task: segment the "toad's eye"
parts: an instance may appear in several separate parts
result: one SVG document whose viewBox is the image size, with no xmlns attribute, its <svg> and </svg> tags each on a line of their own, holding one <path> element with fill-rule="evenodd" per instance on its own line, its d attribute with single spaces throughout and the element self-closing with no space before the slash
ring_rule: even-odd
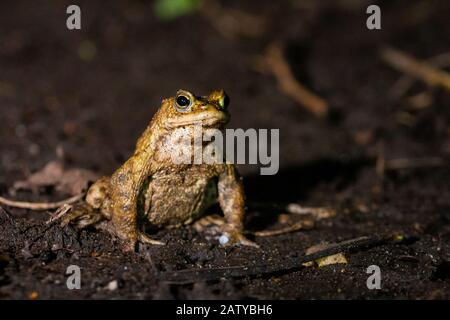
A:
<svg viewBox="0 0 450 320">
<path fill-rule="evenodd" d="M 230 102 L 230 100 L 228 96 L 228 95 L 225 94 L 224 96 L 220 98 L 219 103 L 219 104 L 222 109 L 226 109 L 228 106 Z"/>
<path fill-rule="evenodd" d="M 175 106 L 178 111 L 182 112 L 186 112 L 189 107 L 190 107 L 192 102 L 190 98 L 188 96 L 181 94 L 176 97 L 176 102 Z"/>
<path fill-rule="evenodd" d="M 188 106 L 190 102 L 189 98 L 186 97 L 182 95 L 181 95 L 177 97 L 177 104 L 181 107 L 186 107 Z"/>
</svg>

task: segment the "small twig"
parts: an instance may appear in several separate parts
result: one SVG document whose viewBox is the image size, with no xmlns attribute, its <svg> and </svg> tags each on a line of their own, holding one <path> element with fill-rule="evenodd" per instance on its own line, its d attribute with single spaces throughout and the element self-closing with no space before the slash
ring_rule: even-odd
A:
<svg viewBox="0 0 450 320">
<path fill-rule="evenodd" d="M 286 205 L 284 204 L 273 203 L 255 202 L 248 202 L 248 207 L 252 210 L 269 210 L 280 211 L 298 215 L 312 216 L 316 219 L 320 220 L 321 219 L 328 218 L 336 215 L 336 210 L 332 208 L 326 207 L 309 207 L 300 205 L 297 203 L 290 203 Z"/>
<path fill-rule="evenodd" d="M 298 81 L 293 74 L 289 65 L 284 56 L 282 48 L 278 43 L 274 42 L 267 47 L 264 62 L 276 78 L 281 91 L 318 117 L 323 118 L 328 112 L 328 105 L 326 101 L 309 90 Z"/>
<path fill-rule="evenodd" d="M 409 75 L 404 75 L 391 87 L 390 94 L 393 98 L 397 99 L 402 97 L 412 86 L 415 82 L 417 80 Z M 434 68 L 445 68 L 450 66 L 450 53 L 447 52 L 430 58 L 424 61 Z"/>
<path fill-rule="evenodd" d="M 381 56 L 383 60 L 394 68 L 413 77 L 421 80 L 431 86 L 441 86 L 450 92 L 450 74 L 444 71 L 435 68 L 426 62 L 420 61 L 413 57 L 398 50 L 391 48 L 384 48 L 381 52 Z"/>
<path fill-rule="evenodd" d="M 378 146 L 378 154 L 375 165 L 377 175 L 383 180 L 386 171 L 392 171 L 404 169 L 427 168 L 440 167 L 445 165 L 445 160 L 439 157 L 419 158 L 408 158 L 386 159 L 384 149 L 384 143 L 380 142 Z"/>
<path fill-rule="evenodd" d="M 286 211 L 289 213 L 300 215 L 307 215 L 311 216 L 316 220 L 321 220 L 323 219 L 332 217 L 336 215 L 336 210 L 332 208 L 322 207 L 305 207 L 300 205 L 296 203 L 291 203 L 286 207 Z"/>
<path fill-rule="evenodd" d="M 72 204 L 78 201 L 83 198 L 85 194 L 83 193 L 61 201 L 55 202 L 31 202 L 17 201 L 4 198 L 0 196 L 0 203 L 12 207 L 34 210 L 46 210 L 59 208 L 67 204 Z"/>
<path fill-rule="evenodd" d="M 314 227 L 314 222 L 323 219 L 332 217 L 336 215 L 336 210 L 331 208 L 319 207 L 305 207 L 295 203 L 291 203 L 286 206 L 281 205 L 277 204 L 255 203 L 250 203 L 249 206 L 253 209 L 269 209 L 279 211 L 284 211 L 288 213 L 293 214 L 307 216 L 309 219 L 302 220 L 295 223 L 289 226 L 279 229 L 275 230 L 259 231 L 251 232 L 254 236 L 259 237 L 267 237 L 290 233 L 300 230 L 310 229 Z"/>
<path fill-rule="evenodd" d="M 293 225 L 283 228 L 275 230 L 259 231 L 253 232 L 253 235 L 257 237 L 267 237 L 285 234 L 294 232 L 299 230 L 310 229 L 314 226 L 314 221 L 312 220 L 305 220 L 294 223 Z"/>
<path fill-rule="evenodd" d="M 430 158 L 403 158 L 387 160 L 385 161 L 384 170 L 395 170 L 415 168 L 432 167 L 439 167 L 445 165 L 444 159 L 436 157 L 432 157 Z"/>
<path fill-rule="evenodd" d="M 315 260 L 338 253 L 361 249 L 365 247 L 381 244 L 391 239 L 391 236 L 385 236 L 379 237 L 377 236 L 371 237 L 365 236 L 329 245 L 326 249 L 298 258 L 292 258 L 288 260 L 284 259 L 282 263 L 276 264 L 257 266 L 237 266 L 221 268 L 197 269 L 188 269 L 176 271 L 168 271 L 160 274 L 160 280 L 168 283 L 181 285 L 185 284 L 189 284 L 201 281 L 212 281 L 227 278 L 258 277 L 269 276 L 274 274 L 294 272 L 302 268 L 304 263 Z"/>
</svg>

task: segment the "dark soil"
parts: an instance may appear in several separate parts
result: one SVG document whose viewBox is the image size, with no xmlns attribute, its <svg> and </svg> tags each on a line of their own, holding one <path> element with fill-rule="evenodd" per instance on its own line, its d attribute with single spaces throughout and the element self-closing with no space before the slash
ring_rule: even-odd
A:
<svg viewBox="0 0 450 320">
<path fill-rule="evenodd" d="M 449 1 L 382 1 L 382 31 L 369 31 L 365 26 L 366 1 L 307 1 L 303 7 L 292 1 L 226 1 L 226 6 L 264 17 L 269 25 L 267 31 L 256 37 L 225 37 L 200 13 L 165 22 L 155 19 L 151 5 L 143 1 L 107 2 L 80 1 L 82 12 L 82 31 L 68 31 L 65 26 L 67 1 L 50 2 L 12 1 L 0 3 L 0 169 L 0 192 L 7 197 L 9 187 L 55 158 L 55 148 L 64 148 L 68 167 L 81 167 L 108 175 L 129 156 L 137 139 L 163 98 L 183 88 L 204 94 L 215 88 L 224 88 L 231 98 L 232 128 L 280 128 L 280 172 L 274 176 L 260 176 L 258 168 L 250 166 L 241 167 L 249 202 L 278 204 L 297 203 L 310 206 L 330 206 L 337 209 L 337 216 L 320 222 L 311 230 L 256 240 L 262 250 L 247 248 L 224 249 L 190 227 L 159 231 L 154 237 L 167 242 L 166 246 L 142 247 L 139 254 L 122 254 L 118 242 L 103 232 L 44 224 L 49 214 L 5 207 L 0 212 L 0 297 L 8 299 L 101 298 L 191 299 L 240 298 L 274 299 L 375 298 L 450 299 L 450 167 L 444 166 L 388 171 L 382 179 L 375 171 L 375 160 L 383 144 L 385 159 L 441 157 L 447 163 L 450 156 L 450 94 L 441 89 L 430 89 L 417 81 L 403 98 L 392 98 L 391 89 L 402 75 L 385 64 L 379 57 L 379 48 L 387 44 L 424 60 L 449 51 Z M 346 265 L 331 265 L 320 268 L 302 267 L 281 272 L 180 285 L 167 283 L 159 277 L 164 272 L 185 269 L 277 265 L 281 271 L 287 262 L 303 256 L 306 249 L 322 242 L 337 242 L 358 237 L 393 234 L 402 241 L 388 241 L 348 252 Z M 280 92 L 274 77 L 255 71 L 254 60 L 273 39 L 286 43 L 286 55 L 299 80 L 329 102 L 331 111 L 327 119 L 318 119 Z M 246 228 L 262 230 L 281 227 L 277 219 L 280 210 L 257 210 L 249 206 Z M 82 289 L 67 290 L 65 269 L 71 264 L 80 265 L 82 272 Z M 67 196 L 47 188 L 38 194 L 19 192 L 15 198 L 33 201 L 59 200 Z M 369 265 L 379 265 L 382 273 L 381 290 L 369 290 L 366 285 Z M 432 103 L 421 109 L 411 109 L 409 97 L 427 90 L 431 93 Z M 96 50 L 94 57 L 80 55 L 79 50 L 94 45 Z M 117 280 L 118 289 L 108 290 L 108 283 Z"/>
</svg>

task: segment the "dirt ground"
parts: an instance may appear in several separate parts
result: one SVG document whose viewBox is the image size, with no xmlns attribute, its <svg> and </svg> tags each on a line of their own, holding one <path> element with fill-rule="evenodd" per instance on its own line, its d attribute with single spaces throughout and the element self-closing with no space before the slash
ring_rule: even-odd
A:
<svg viewBox="0 0 450 320">
<path fill-rule="evenodd" d="M 153 115 L 163 97 L 170 97 L 181 87 L 204 95 L 214 88 L 224 88 L 231 97 L 232 128 L 280 128 L 280 172 L 274 176 L 261 176 L 255 166 L 241 166 L 249 204 L 246 226 L 249 230 L 277 229 L 283 225 L 279 218 L 285 204 L 335 207 L 337 216 L 320 221 L 310 230 L 255 240 L 262 249 L 244 248 L 224 249 L 191 226 L 175 230 L 159 230 L 154 237 L 168 243 L 164 246 L 141 247 L 139 254 L 122 254 L 118 242 L 104 232 L 47 225 L 48 213 L 6 207 L 0 210 L 0 299 L 244 299 L 450 299 L 450 168 L 447 164 L 450 156 L 450 94 L 445 89 L 428 87 L 419 81 L 413 81 L 409 89 L 396 96 L 403 74 L 387 65 L 380 57 L 380 48 L 390 46 L 423 60 L 449 52 L 450 29 L 449 25 L 450 7 L 448 1 L 378 1 L 382 11 L 382 30 L 370 31 L 365 26 L 369 1 L 248 1 L 224 1 L 223 15 L 244 12 L 264 22 L 254 35 L 221 26 L 201 12 L 162 22 L 153 15 L 152 5 L 144 1 L 109 1 L 108 5 L 91 1 L 79 1 L 82 11 L 82 31 L 68 31 L 65 26 L 67 1 L 49 2 L 12 1 L 0 3 L 0 196 L 31 201 L 54 201 L 68 197 L 52 187 L 8 194 L 15 181 L 22 180 L 55 158 L 56 148 L 64 149 L 66 168 L 87 168 L 99 174 L 109 174 L 129 156 L 137 138 Z M 317 118 L 281 91 L 273 75 L 259 72 L 255 65 L 267 45 L 275 41 L 284 44 L 286 58 L 298 81 L 327 101 L 331 112 L 324 118 Z M 288 268 L 289 264 L 303 257 L 307 248 L 323 242 L 333 243 L 364 236 L 394 235 L 397 241 L 385 241 L 346 252 L 348 263 L 317 267 Z M 218 269 L 233 266 L 263 267 L 276 266 L 277 272 L 181 284 L 166 282 L 161 274 L 184 269 Z M 67 290 L 65 269 L 72 264 L 81 266 L 81 290 Z M 376 169 L 376 165 L 393 159 L 428 159 L 418 167 Z M 370 264 L 381 268 L 381 290 L 369 290 L 366 284 Z M 272 209 L 257 209 L 262 204 L 277 205 Z"/>
</svg>

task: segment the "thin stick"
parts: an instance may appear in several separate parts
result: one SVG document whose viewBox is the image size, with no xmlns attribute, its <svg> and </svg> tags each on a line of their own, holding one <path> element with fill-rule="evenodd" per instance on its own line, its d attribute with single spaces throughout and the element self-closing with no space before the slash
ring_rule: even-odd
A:
<svg viewBox="0 0 450 320">
<path fill-rule="evenodd" d="M 413 57 L 398 50 L 391 48 L 384 48 L 381 52 L 381 56 L 383 60 L 394 68 L 411 76 L 419 79 L 431 86 L 441 86 L 450 92 L 450 74 L 444 71 L 434 68 L 428 63 L 420 61 Z"/>
<path fill-rule="evenodd" d="M 34 210 L 40 210 L 40 211 L 52 209 L 56 209 L 66 204 L 72 204 L 78 201 L 84 197 L 84 193 L 83 193 L 61 201 L 55 202 L 31 202 L 17 201 L 4 198 L 0 196 L 0 203 L 11 207 L 27 209 Z"/>
<path fill-rule="evenodd" d="M 292 203 L 286 206 L 281 205 L 272 203 L 249 203 L 249 207 L 253 209 L 270 209 L 280 211 L 284 211 L 293 214 L 305 216 L 312 218 L 299 221 L 289 226 L 280 229 L 274 230 L 248 232 L 257 237 L 267 237 L 285 234 L 294 232 L 300 230 L 305 230 L 310 229 L 314 227 L 314 222 L 323 219 L 332 217 L 336 215 L 336 210 L 331 208 L 319 207 L 303 207 L 296 203 Z"/>
<path fill-rule="evenodd" d="M 433 167 L 439 167 L 445 165 L 443 159 L 436 157 L 430 158 L 403 158 L 388 160 L 385 161 L 384 170 L 394 170 L 414 168 Z"/>
<path fill-rule="evenodd" d="M 320 220 L 336 216 L 336 210 L 332 208 L 324 207 L 305 207 L 300 205 L 296 203 L 291 203 L 285 209 L 288 213 L 300 215 L 307 215 L 311 216 L 316 220 Z"/>
<path fill-rule="evenodd" d="M 267 237 L 285 234 L 294 232 L 299 230 L 306 229 L 310 229 L 314 226 L 314 222 L 311 220 L 303 220 L 305 221 L 301 221 L 297 222 L 290 226 L 283 228 L 275 230 L 260 231 L 254 232 L 253 233 L 254 236 L 259 237 Z"/>
<path fill-rule="evenodd" d="M 415 82 L 417 80 L 408 75 L 403 75 L 392 87 L 390 93 L 393 98 L 399 98 L 403 96 L 411 87 Z M 434 68 L 445 68 L 450 66 L 450 53 L 447 52 L 430 58 L 424 61 Z"/>
<path fill-rule="evenodd" d="M 393 237 L 387 236 L 376 236 L 370 237 L 365 236 L 348 240 L 335 244 L 331 245 L 325 249 L 299 258 L 284 259 L 281 263 L 277 264 L 250 266 L 237 266 L 218 268 L 192 269 L 188 269 L 176 271 L 167 271 L 160 274 L 159 279 L 167 283 L 180 285 L 196 283 L 202 281 L 211 281 L 226 278 L 259 277 L 269 276 L 275 274 L 286 273 L 293 272 L 302 268 L 304 263 L 342 252 L 346 252 L 384 243 Z"/>
<path fill-rule="evenodd" d="M 289 65 L 284 56 L 281 46 L 277 43 L 274 42 L 268 46 L 265 57 L 265 62 L 277 80 L 281 91 L 311 112 L 321 118 L 327 115 L 328 109 L 328 105 L 326 101 L 309 90 L 298 81 L 293 74 Z"/>
</svg>

